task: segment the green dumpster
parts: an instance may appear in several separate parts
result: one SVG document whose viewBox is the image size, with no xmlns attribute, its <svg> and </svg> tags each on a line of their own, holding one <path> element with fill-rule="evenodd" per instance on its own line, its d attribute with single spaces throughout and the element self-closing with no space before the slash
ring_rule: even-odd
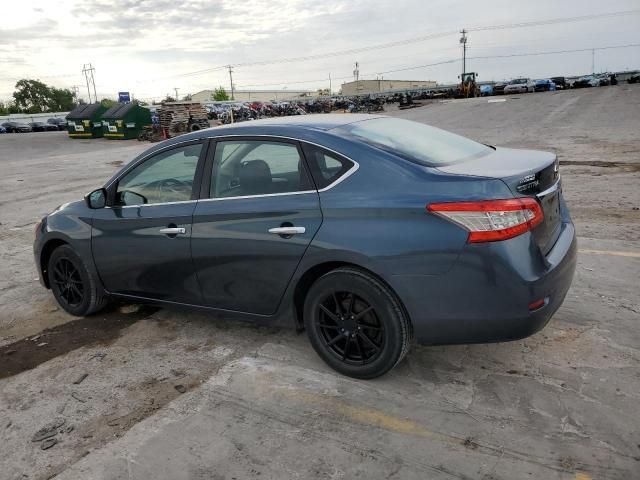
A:
<svg viewBox="0 0 640 480">
<path fill-rule="evenodd" d="M 101 117 L 107 109 L 99 103 L 80 105 L 67 115 L 68 128 L 68 134 L 70 138 L 99 138 L 103 136 L 102 122 Z"/>
<path fill-rule="evenodd" d="M 144 127 L 152 124 L 151 115 L 149 109 L 142 107 L 135 102 L 131 103 L 122 103 L 115 105 L 106 111 L 102 116 L 103 134 L 105 138 L 114 139 L 136 139 L 141 132 L 143 131 Z"/>
</svg>

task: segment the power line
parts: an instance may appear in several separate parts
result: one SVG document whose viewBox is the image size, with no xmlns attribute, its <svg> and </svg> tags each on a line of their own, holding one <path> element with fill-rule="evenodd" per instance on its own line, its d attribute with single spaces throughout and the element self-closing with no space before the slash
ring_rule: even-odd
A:
<svg viewBox="0 0 640 480">
<path fill-rule="evenodd" d="M 483 31 L 507 29 L 521 28 L 538 26 L 551 25 L 565 23 L 572 23 L 592 20 L 606 18 L 625 16 L 629 15 L 640 14 L 640 9 L 635 9 L 631 10 L 597 14 L 570 17 L 564 17 L 537 21 L 523 22 L 508 24 L 475 27 L 471 28 L 467 28 L 467 31 Z"/>
<path fill-rule="evenodd" d="M 498 55 L 474 56 L 466 57 L 467 60 L 476 60 L 519 57 L 574 53 L 623 48 L 640 47 L 640 43 L 634 44 L 617 45 L 598 47 L 535 52 Z M 377 72 L 375 74 L 380 75 L 401 72 L 436 66 L 455 63 L 460 61 L 459 57 L 437 62 L 392 69 L 387 71 Z M 323 78 L 310 80 L 291 81 L 241 85 L 241 87 L 253 87 L 311 83 L 315 83 L 327 80 Z M 353 79 L 353 74 L 341 77 L 331 77 L 335 80 Z M 360 74 L 360 76 L 372 76 L 373 74 Z"/>
<path fill-rule="evenodd" d="M 390 42 L 350 49 L 336 51 L 304 56 L 284 58 L 259 61 L 238 63 L 233 65 L 235 67 L 246 67 L 271 65 L 306 61 L 360 53 L 375 50 L 385 49 L 394 47 L 407 45 L 445 37 L 459 33 L 458 31 L 451 31 L 441 32 Z M 602 18 L 608 18 L 640 14 L 640 9 L 631 10 L 581 16 L 556 18 L 536 21 L 473 27 L 471 28 L 466 28 L 466 32 L 475 31 L 484 31 L 510 29 L 531 27 L 565 23 L 571 23 L 594 20 Z M 202 73 L 208 73 L 217 70 L 228 68 L 227 66 L 218 66 L 208 69 L 176 75 L 177 76 L 187 76 L 198 75 Z"/>
<path fill-rule="evenodd" d="M 535 56 L 557 54 L 584 52 L 623 48 L 640 47 L 640 42 L 635 44 L 618 45 L 610 46 L 598 47 L 577 49 L 561 50 L 537 52 L 523 53 L 499 55 L 478 56 L 470 57 L 466 57 L 469 59 L 484 59 L 505 58 L 518 57 Z"/>
</svg>

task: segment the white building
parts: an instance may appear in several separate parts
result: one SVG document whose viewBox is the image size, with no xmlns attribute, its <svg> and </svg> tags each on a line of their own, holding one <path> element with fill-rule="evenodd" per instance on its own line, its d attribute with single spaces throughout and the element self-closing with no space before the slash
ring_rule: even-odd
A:
<svg viewBox="0 0 640 480">
<path fill-rule="evenodd" d="M 234 90 L 234 100 L 239 101 L 281 101 L 298 99 L 314 95 L 314 92 L 303 90 L 288 90 Z M 212 101 L 212 96 L 215 90 L 203 90 L 192 95 L 192 101 L 202 103 Z M 227 93 L 231 99 L 231 92 L 227 89 Z"/>
</svg>

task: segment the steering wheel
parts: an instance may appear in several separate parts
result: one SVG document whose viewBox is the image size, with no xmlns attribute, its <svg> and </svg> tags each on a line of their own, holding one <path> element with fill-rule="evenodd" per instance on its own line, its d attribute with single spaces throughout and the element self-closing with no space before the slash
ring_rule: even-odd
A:
<svg viewBox="0 0 640 480">
<path fill-rule="evenodd" d="M 158 196 L 163 197 L 168 194 L 173 194 L 176 196 L 184 195 L 185 191 L 191 190 L 191 185 L 185 182 L 178 180 L 174 178 L 169 178 L 157 182 L 156 188 L 156 192 Z"/>
</svg>

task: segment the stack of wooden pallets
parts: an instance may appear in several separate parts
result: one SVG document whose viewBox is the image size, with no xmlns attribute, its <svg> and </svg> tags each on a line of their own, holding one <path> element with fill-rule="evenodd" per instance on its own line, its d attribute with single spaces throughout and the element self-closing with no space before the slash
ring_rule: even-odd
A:
<svg viewBox="0 0 640 480">
<path fill-rule="evenodd" d="M 170 136 L 174 136 L 181 133 L 208 128 L 209 124 L 206 110 L 202 104 L 195 102 L 172 102 L 170 103 L 165 103 L 158 111 L 159 122 L 162 129 Z"/>
</svg>

